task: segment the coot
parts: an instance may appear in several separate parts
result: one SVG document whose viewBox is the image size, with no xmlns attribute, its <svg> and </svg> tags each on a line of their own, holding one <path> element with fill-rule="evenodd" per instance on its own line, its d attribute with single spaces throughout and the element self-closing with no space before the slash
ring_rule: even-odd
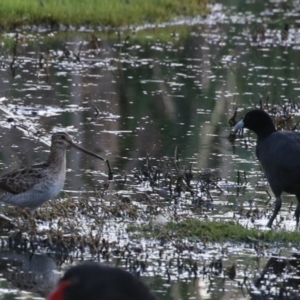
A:
<svg viewBox="0 0 300 300">
<path fill-rule="evenodd" d="M 276 198 L 275 207 L 272 215 L 267 225 L 270 228 L 277 215 L 281 207 L 282 202 L 281 197 L 282 192 L 296 195 L 298 203 L 295 213 L 297 228 L 299 223 L 300 207 L 300 133 L 292 131 L 277 131 L 273 122 L 269 114 L 262 110 L 256 109 L 247 113 L 242 120 L 237 123 L 234 127 L 236 131 L 242 128 L 247 128 L 253 131 L 257 136 L 256 156 L 261 164 L 271 188 Z"/>
</svg>

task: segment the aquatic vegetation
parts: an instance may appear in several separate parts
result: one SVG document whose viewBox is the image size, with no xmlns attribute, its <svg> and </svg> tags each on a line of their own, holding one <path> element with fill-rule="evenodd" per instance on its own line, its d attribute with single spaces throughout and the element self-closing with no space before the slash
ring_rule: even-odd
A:
<svg viewBox="0 0 300 300">
<path fill-rule="evenodd" d="M 71 0 L 57 1 L 59 0 L 35 1 L 26 0 L 6 1 L 1 0 L 0 25 L 5 28 L 10 28 L 22 25 L 49 25 L 54 28 L 62 24 L 67 26 L 71 25 L 84 26 L 82 25 L 99 26 L 109 26 L 114 27 L 127 25 L 140 24 L 145 22 L 154 23 L 171 20 L 176 17 L 188 16 L 202 14 L 207 12 L 207 0 L 192 0 L 182 1 L 178 0 L 148 1 L 140 0 L 120 1 L 116 0 L 108 1 L 86 0 L 85 1 Z"/>
<path fill-rule="evenodd" d="M 196 240 L 194 241 L 200 240 L 205 243 L 212 242 L 230 242 L 259 243 L 257 244 L 266 243 L 280 243 L 284 244 L 286 243 L 297 244 L 300 240 L 299 234 L 297 232 L 285 231 L 272 231 L 270 230 L 264 231 L 260 229 L 253 229 L 246 228 L 237 223 L 232 221 L 230 222 L 211 220 L 213 221 L 191 218 L 169 222 L 163 225 L 156 226 L 152 224 L 137 226 L 132 225 L 127 229 L 131 232 L 140 232 L 142 236 L 149 238 L 155 237 L 158 238 L 166 238 L 171 240 L 173 239 L 178 240 L 186 238 Z"/>
</svg>

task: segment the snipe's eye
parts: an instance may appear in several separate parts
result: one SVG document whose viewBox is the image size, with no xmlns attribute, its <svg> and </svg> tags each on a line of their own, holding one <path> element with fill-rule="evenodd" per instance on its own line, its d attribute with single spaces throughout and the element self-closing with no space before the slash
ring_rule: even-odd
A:
<svg viewBox="0 0 300 300">
<path fill-rule="evenodd" d="M 65 136 L 63 135 L 61 135 L 61 139 L 65 139 Z"/>
</svg>

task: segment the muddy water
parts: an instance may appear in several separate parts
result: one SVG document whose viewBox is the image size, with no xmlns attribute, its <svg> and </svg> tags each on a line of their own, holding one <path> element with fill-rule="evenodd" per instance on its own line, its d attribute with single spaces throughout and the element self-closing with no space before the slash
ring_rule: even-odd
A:
<svg viewBox="0 0 300 300">
<path fill-rule="evenodd" d="M 112 193 L 120 191 L 126 174 L 130 175 L 142 168 L 148 154 L 153 166 L 161 166 L 172 160 L 176 146 L 183 169 L 192 163 L 195 170 L 212 173 L 220 178 L 219 187 L 224 192 L 212 191 L 213 209 L 205 210 L 205 216 L 214 219 L 232 219 L 242 206 L 247 209 L 252 205 L 266 211 L 269 190 L 254 154 L 255 139 L 253 135 L 236 143 L 234 149 L 228 139 L 230 129 L 228 122 L 237 107 L 240 115 L 260 102 L 278 108 L 291 102 L 299 102 L 299 14 L 296 8 L 283 2 L 237 1 L 234 6 L 213 5 L 211 15 L 192 21 L 197 24 L 136 32 L 130 31 L 119 35 L 115 32 L 93 34 L 85 31 L 51 32 L 26 32 L 2 34 L 0 80 L 1 112 L 0 151 L 1 157 L 0 166 L 3 171 L 46 160 L 50 133 L 56 131 L 67 131 L 86 148 L 108 159 L 115 173 L 115 181 L 109 186 Z M 249 244 L 222 244 L 206 245 L 193 241 L 183 241 L 188 245 L 197 245 L 197 250 L 179 254 L 169 245 L 165 245 L 163 258 L 157 249 L 162 241 L 130 239 L 119 224 L 120 220 L 111 219 L 103 227 L 102 236 L 108 240 L 111 233 L 123 245 L 128 243 L 149 249 L 142 255 L 131 255 L 137 260 L 146 260 L 148 268 L 142 275 L 160 299 L 220 299 L 224 297 L 235 299 L 255 299 L 254 293 L 269 293 L 264 284 L 254 287 L 255 278 L 259 277 L 270 256 L 278 253 L 284 257 L 291 257 L 290 249 L 279 252 L 280 246 L 261 252 Z M 46 255 L 44 248 L 36 254 L 8 251 L 9 245 L 4 242 L 1 258 L 1 299 L 34 298 L 45 294 L 55 283 L 61 271 L 76 260 L 97 258 L 72 252 L 66 256 Z M 106 165 L 71 149 L 68 154 L 68 171 L 65 190 L 75 202 L 101 187 L 106 180 Z M 164 212 L 167 219 L 175 209 L 178 215 L 203 217 L 203 210 L 191 206 L 170 203 Z M 295 223 L 287 210 L 294 197 L 286 196 L 282 211 L 283 221 L 277 227 L 292 229 Z M 232 281 L 224 270 L 236 265 L 237 274 Z M 189 259 L 198 264 L 198 277 L 194 276 L 188 263 Z M 237 217 L 238 221 L 247 226 L 260 226 L 247 218 Z M 149 188 L 143 184 L 125 193 L 141 193 Z M 237 189 L 238 171 L 242 174 L 244 185 Z M 274 284 L 271 295 L 284 293 Z M 298 121 L 298 110 L 293 109 L 294 122 Z M 146 217 L 140 215 L 134 222 L 143 222 Z M 121 264 L 126 268 L 131 265 L 130 260 Z M 183 261 L 179 269 L 174 260 Z M 221 259 L 222 268 L 215 262 Z M 142 212 L 145 207 L 137 205 Z M 4 212 L 10 209 L 3 205 Z"/>
</svg>

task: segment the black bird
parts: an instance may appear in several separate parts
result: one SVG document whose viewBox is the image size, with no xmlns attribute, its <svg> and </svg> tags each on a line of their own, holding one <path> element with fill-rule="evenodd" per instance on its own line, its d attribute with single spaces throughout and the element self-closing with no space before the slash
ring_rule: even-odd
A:
<svg viewBox="0 0 300 300">
<path fill-rule="evenodd" d="M 237 123 L 234 127 L 235 131 L 242 128 L 247 128 L 256 133 L 257 137 L 256 155 L 264 171 L 271 188 L 276 198 L 275 207 L 272 215 L 267 225 L 270 228 L 280 209 L 282 204 L 281 197 L 282 192 L 296 195 L 298 203 L 295 213 L 297 228 L 299 223 L 300 207 L 300 133 L 292 131 L 277 131 L 271 117 L 264 110 L 255 109 L 247 113 L 242 120 Z"/>
<path fill-rule="evenodd" d="M 112 267 L 96 263 L 90 262 L 88 263 L 84 263 L 71 267 L 60 280 L 56 288 L 49 295 L 46 300 L 115 300 L 156 300 L 156 297 L 150 292 L 149 288 L 136 277 L 126 271 L 116 267 Z"/>
</svg>

